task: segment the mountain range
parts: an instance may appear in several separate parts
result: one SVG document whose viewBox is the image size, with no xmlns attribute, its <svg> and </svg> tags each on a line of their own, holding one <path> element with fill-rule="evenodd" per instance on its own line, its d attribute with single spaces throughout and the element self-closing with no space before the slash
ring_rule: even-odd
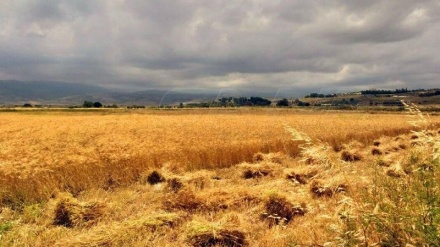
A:
<svg viewBox="0 0 440 247">
<path fill-rule="evenodd" d="M 160 105 L 177 104 L 180 102 L 202 101 L 215 99 L 216 95 L 209 93 L 195 93 L 177 92 L 166 90 L 158 90 L 154 89 L 131 92 L 125 92 L 121 90 L 115 90 L 97 86 L 74 83 L 34 81 L 0 80 L 0 105 L 20 105 L 26 103 L 45 105 L 80 105 L 85 101 L 98 101 L 106 105 L 116 104 L 127 105 Z"/>
<path fill-rule="evenodd" d="M 265 90 L 225 89 L 210 90 L 206 89 L 173 89 L 169 90 L 159 89 L 152 89 L 127 92 L 120 89 L 110 89 L 106 87 L 74 83 L 39 81 L 0 80 L 0 105 L 21 105 L 26 103 L 30 103 L 34 105 L 81 105 L 85 101 L 98 101 L 105 105 L 110 105 L 114 104 L 121 105 L 139 105 L 150 106 L 178 104 L 181 102 L 207 102 L 224 97 L 246 97 L 257 96 L 271 99 L 278 98 L 290 98 L 302 95 L 300 92 L 294 92 L 286 90 L 281 91 Z"/>
</svg>

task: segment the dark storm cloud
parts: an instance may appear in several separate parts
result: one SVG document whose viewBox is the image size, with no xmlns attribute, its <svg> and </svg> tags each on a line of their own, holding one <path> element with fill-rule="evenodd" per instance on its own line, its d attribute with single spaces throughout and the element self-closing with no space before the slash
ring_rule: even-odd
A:
<svg viewBox="0 0 440 247">
<path fill-rule="evenodd" d="M 438 46 L 440 42 L 440 5 L 438 1 L 382 0 L 363 1 L 333 0 L 304 1 L 286 0 L 271 1 L 255 0 L 227 1 L 221 0 L 204 1 L 200 0 L 117 0 L 113 1 L 65 0 L 18 0 L 0 2 L 0 79 L 69 81 L 129 88 L 173 87 L 240 88 L 324 88 L 413 87 L 433 87 L 438 85 L 440 57 Z"/>
</svg>

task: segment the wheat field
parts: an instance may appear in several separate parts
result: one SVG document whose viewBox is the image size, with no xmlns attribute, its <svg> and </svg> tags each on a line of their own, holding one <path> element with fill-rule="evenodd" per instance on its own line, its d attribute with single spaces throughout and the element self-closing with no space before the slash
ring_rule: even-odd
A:
<svg viewBox="0 0 440 247">
<path fill-rule="evenodd" d="M 96 112 L 36 111 L 0 113 L 0 196 L 2 209 L 0 215 L 0 246 L 215 246 L 280 246 L 315 245 L 340 246 L 334 240 L 341 236 L 340 231 L 347 226 L 338 215 L 351 204 L 355 215 L 362 207 L 352 206 L 362 202 L 360 193 L 378 171 L 369 169 L 382 157 L 385 164 L 399 158 L 406 160 L 412 153 L 411 148 L 426 148 L 422 141 L 417 144 L 412 136 L 417 131 L 429 137 L 438 135 L 436 130 L 440 125 L 440 116 L 426 116 L 417 128 L 410 123 L 420 117 L 403 113 L 376 113 L 271 109 L 205 110 L 178 110 L 100 111 Z M 404 177 L 396 164 L 382 166 L 384 176 Z M 381 238 L 373 234 L 371 242 Z"/>
</svg>

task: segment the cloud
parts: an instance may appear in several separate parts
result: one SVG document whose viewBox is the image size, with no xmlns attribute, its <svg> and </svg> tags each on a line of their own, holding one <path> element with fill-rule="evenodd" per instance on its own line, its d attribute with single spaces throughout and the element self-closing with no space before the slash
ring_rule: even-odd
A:
<svg viewBox="0 0 440 247">
<path fill-rule="evenodd" d="M 43 80 L 75 82 L 132 89 L 185 87 L 190 88 L 263 88 L 276 90 L 280 88 L 358 88 L 403 86 L 413 88 L 437 86 L 439 75 L 440 4 L 436 1 L 415 1 L 407 0 L 395 1 L 377 0 L 367 1 L 331 0 L 306 1 L 286 0 L 273 1 L 251 0 L 234 1 L 170 0 L 117 0 L 113 1 L 61 0 L 36 1 L 32 0 L 0 1 L 0 79 Z"/>
</svg>

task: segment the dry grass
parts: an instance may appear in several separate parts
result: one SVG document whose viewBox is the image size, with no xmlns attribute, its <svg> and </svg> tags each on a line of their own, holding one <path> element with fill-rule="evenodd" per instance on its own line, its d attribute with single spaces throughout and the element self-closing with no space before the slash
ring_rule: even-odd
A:
<svg viewBox="0 0 440 247">
<path fill-rule="evenodd" d="M 347 192 L 348 187 L 346 184 L 342 183 L 336 184 L 333 182 L 333 184 L 327 185 L 323 183 L 323 182 L 319 180 L 315 180 L 312 184 L 310 189 L 314 197 L 332 197 L 334 194 L 339 193 L 343 193 Z"/>
<path fill-rule="evenodd" d="M 318 175 L 318 171 L 315 169 L 311 170 L 309 169 L 306 171 L 295 171 L 289 172 L 285 177 L 295 183 L 302 184 L 302 185 L 306 184 L 313 178 Z"/>
<path fill-rule="evenodd" d="M 196 110 L 192 111 L 140 111 L 140 114 L 128 113 L 121 114 L 32 112 L 26 113 L 2 113 L 0 129 L 0 183 L 3 189 L 0 193 L 0 199 L 4 202 L 36 201 L 48 198 L 57 190 L 66 191 L 76 194 L 91 188 L 111 188 L 128 185 L 139 180 L 147 170 L 169 164 L 184 170 L 197 170 L 203 168 L 214 168 L 228 167 L 241 162 L 262 159 L 257 153 L 273 153 L 280 152 L 293 156 L 300 154 L 299 142 L 291 141 L 290 133 L 283 126 L 288 125 L 309 135 L 311 139 L 318 139 L 336 148 L 353 139 L 367 145 L 382 135 L 393 136 L 410 131 L 410 127 L 406 124 L 406 116 L 395 114 L 335 113 L 320 113 L 292 111 L 246 110 L 229 111 L 211 110 Z M 314 156 L 320 150 L 311 150 L 308 163 L 323 162 L 322 158 Z M 283 162 L 275 155 L 267 158 L 276 163 Z M 418 145 L 417 141 L 409 145 Z M 439 118 L 432 118 L 435 123 Z"/>
<path fill-rule="evenodd" d="M 356 152 L 355 152 L 344 150 L 341 154 L 341 159 L 344 161 L 349 162 L 353 162 L 360 161 L 362 159 L 362 155 L 360 153 Z"/>
<path fill-rule="evenodd" d="M 410 132 L 405 116 L 390 114 L 375 114 L 374 119 L 362 113 L 327 113 L 323 115 L 288 111 L 197 111 L 184 112 L 146 112 L 142 114 L 110 115 L 76 114 L 4 114 L 1 120 L 0 148 L 0 246 L 262 246 L 341 246 L 342 236 L 348 232 L 358 233 L 361 229 L 348 230 L 346 220 L 357 214 L 364 204 L 364 195 L 374 190 L 374 179 L 390 176 L 392 180 L 399 181 L 411 176 L 411 172 L 418 169 L 431 170 L 430 164 L 421 158 L 416 165 L 408 161 L 414 151 L 427 156 L 431 147 L 439 149 L 438 142 L 426 143 L 424 134 Z M 285 128 L 286 124 L 303 133 L 293 142 L 292 135 Z M 434 139 L 439 137 L 437 131 L 425 136 Z M 377 239 L 368 239 L 370 245 Z M 416 141 L 422 145 L 410 145 Z M 383 153 L 371 152 L 376 149 Z M 410 139 L 417 134 L 418 139 Z"/>
<path fill-rule="evenodd" d="M 248 246 L 247 242 L 246 242 L 244 234 L 241 232 L 236 230 L 232 231 L 227 230 L 223 230 L 216 233 L 208 232 L 193 236 L 190 241 L 194 247 L 207 247 L 220 246 L 237 247 L 241 247 Z"/>
<path fill-rule="evenodd" d="M 59 199 L 56 205 L 54 211 L 54 215 L 53 224 L 68 227 L 89 226 L 95 224 L 98 219 L 103 215 L 104 209 L 104 205 L 95 202 L 87 203 L 80 203 L 74 198 L 70 196 L 64 196 Z"/>
<path fill-rule="evenodd" d="M 264 206 L 265 210 L 262 216 L 262 218 L 269 221 L 269 226 L 272 227 L 273 225 L 284 224 L 288 224 L 294 217 L 299 216 L 304 216 L 307 210 L 304 202 L 298 205 L 295 205 L 288 201 L 285 197 L 275 194 L 274 194 L 269 197 Z"/>
<path fill-rule="evenodd" d="M 371 150 L 371 154 L 374 155 L 382 155 L 383 153 L 383 151 L 379 148 L 374 148 Z"/>
</svg>

